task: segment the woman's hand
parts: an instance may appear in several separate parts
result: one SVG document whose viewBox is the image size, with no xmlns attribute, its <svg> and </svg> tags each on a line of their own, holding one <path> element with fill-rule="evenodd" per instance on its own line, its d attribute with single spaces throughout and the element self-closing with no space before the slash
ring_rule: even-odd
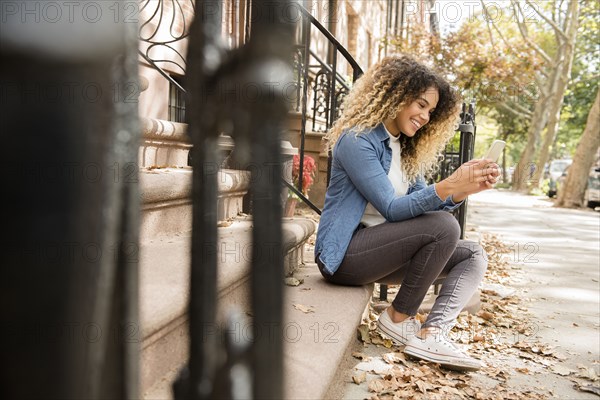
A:
<svg viewBox="0 0 600 400">
<path fill-rule="evenodd" d="M 436 184 L 435 188 L 439 196 L 444 199 L 452 194 L 453 201 L 458 202 L 462 201 L 469 195 L 493 188 L 493 185 L 497 183 L 499 176 L 499 172 L 498 165 L 490 160 L 482 159 L 475 159 L 462 164 L 451 176 Z"/>
<path fill-rule="evenodd" d="M 487 165 L 485 170 L 487 174 L 487 179 L 479 183 L 479 187 L 470 192 L 466 192 L 466 196 L 473 194 L 481 192 L 481 191 L 493 188 L 496 183 L 498 182 L 500 174 L 499 168 L 497 164 L 493 163 L 489 160 L 485 160 L 491 162 Z"/>
</svg>

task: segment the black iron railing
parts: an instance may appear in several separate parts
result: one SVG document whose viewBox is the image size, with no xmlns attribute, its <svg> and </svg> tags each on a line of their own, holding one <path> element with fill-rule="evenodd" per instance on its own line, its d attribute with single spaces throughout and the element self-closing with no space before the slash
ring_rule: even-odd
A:
<svg viewBox="0 0 600 400">
<path fill-rule="evenodd" d="M 349 91 L 353 82 L 363 74 L 362 69 L 353 57 L 341 43 L 307 10 L 299 4 L 294 4 L 298 9 L 301 16 L 301 22 L 298 26 L 299 31 L 297 35 L 299 39 L 294 56 L 294 65 L 297 88 L 296 111 L 301 112 L 301 126 L 299 148 L 299 171 L 304 170 L 305 144 L 307 129 L 309 103 L 312 104 L 311 114 L 313 131 L 327 131 L 339 115 L 341 111 L 340 106 L 344 97 Z M 328 62 L 323 61 L 311 48 L 311 39 L 314 27 L 328 46 Z M 287 187 L 292 191 L 306 204 L 320 215 L 322 211 L 302 194 L 303 174 L 299 172 L 297 185 L 295 188 L 286 182 Z M 346 78 L 340 73 L 338 60 L 339 56 L 347 63 L 352 73 L 350 78 Z M 328 165 L 328 181 L 330 169 Z"/>
<path fill-rule="evenodd" d="M 451 145 L 444 153 L 444 157 L 441 168 L 439 180 L 447 178 L 458 168 L 465 162 L 471 160 L 474 155 L 474 147 L 476 131 L 475 114 L 475 102 L 473 101 L 468 106 L 463 102 L 460 118 L 461 118 L 458 128 L 458 132 L 460 132 L 460 141 L 458 152 Z M 467 198 L 459 208 L 455 210 L 454 214 L 459 222 L 461 229 L 461 239 L 464 239 L 466 224 L 466 219 L 468 200 Z"/>
</svg>

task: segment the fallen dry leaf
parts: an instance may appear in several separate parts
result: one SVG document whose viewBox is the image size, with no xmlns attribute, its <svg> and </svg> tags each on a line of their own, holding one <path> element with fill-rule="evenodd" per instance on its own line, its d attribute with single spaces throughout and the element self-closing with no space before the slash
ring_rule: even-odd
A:
<svg viewBox="0 0 600 400">
<path fill-rule="evenodd" d="M 382 355 L 383 360 L 390 364 L 400 363 L 406 365 L 407 365 L 407 362 L 405 354 L 400 352 L 393 352 L 391 353 L 386 353 Z"/>
<path fill-rule="evenodd" d="M 433 389 L 434 389 L 434 386 L 428 382 L 424 380 L 417 380 L 416 383 L 418 390 L 422 392 L 424 394 L 426 394 Z"/>
<path fill-rule="evenodd" d="M 286 285 L 291 286 L 298 286 L 303 282 L 293 277 L 289 277 L 284 279 L 284 281 Z"/>
<path fill-rule="evenodd" d="M 577 372 L 577 376 L 586 379 L 596 382 L 599 378 L 594 368 L 588 368 L 584 367 L 582 368 L 578 366 L 582 371 Z"/>
<path fill-rule="evenodd" d="M 574 388 L 580 391 L 588 392 L 596 394 L 596 395 L 600 396 L 600 386 L 590 384 L 584 385 L 574 384 Z"/>
<path fill-rule="evenodd" d="M 365 324 L 361 324 L 357 329 L 357 336 L 360 341 L 364 343 L 370 343 L 369 326 Z"/>
<path fill-rule="evenodd" d="M 352 379 L 355 384 L 359 385 L 366 380 L 366 372 L 361 372 L 363 373 L 359 373 L 352 376 Z"/>
<path fill-rule="evenodd" d="M 389 364 L 383 361 L 383 359 L 379 357 L 369 357 L 362 361 L 353 367 L 357 370 L 383 375 L 390 373 L 393 367 Z"/>
<path fill-rule="evenodd" d="M 569 368 L 556 364 L 558 365 L 555 365 L 551 368 L 552 372 L 562 376 L 567 376 L 574 372 L 570 369 Z"/>
<path fill-rule="evenodd" d="M 389 349 L 393 347 L 393 342 L 391 339 L 382 337 L 377 331 L 373 331 L 373 334 L 371 334 L 370 339 L 371 343 L 377 345 L 381 345 Z"/>
<path fill-rule="evenodd" d="M 374 392 L 380 392 L 382 391 L 387 387 L 382 379 L 374 379 L 369 382 L 368 387 L 369 391 Z"/>
<path fill-rule="evenodd" d="M 426 314 L 418 313 L 415 317 L 415 319 L 419 321 L 422 324 L 426 322 L 427 315 Z"/>
<path fill-rule="evenodd" d="M 477 315 L 487 321 L 493 320 L 494 316 L 495 315 L 490 312 L 485 310 L 480 310 L 477 314 Z"/>
<path fill-rule="evenodd" d="M 473 336 L 473 341 L 478 342 L 480 342 L 484 340 L 484 336 L 482 334 L 478 333 Z"/>
<path fill-rule="evenodd" d="M 314 313 L 314 310 L 312 306 L 307 306 L 300 304 L 293 304 L 294 308 L 307 314 L 308 313 Z"/>
</svg>

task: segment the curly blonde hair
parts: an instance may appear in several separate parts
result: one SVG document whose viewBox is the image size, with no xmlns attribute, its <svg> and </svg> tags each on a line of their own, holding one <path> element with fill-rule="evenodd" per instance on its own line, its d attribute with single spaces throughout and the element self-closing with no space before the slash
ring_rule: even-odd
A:
<svg viewBox="0 0 600 400">
<path fill-rule="evenodd" d="M 420 128 L 413 138 L 400 134 L 401 154 L 405 174 L 412 181 L 420 174 L 431 176 L 437 170 L 438 158 L 445 145 L 454 135 L 454 126 L 457 122 L 459 98 L 456 92 L 445 79 L 427 67 L 406 55 L 385 58 L 368 70 L 355 84 L 343 102 L 343 112 L 326 135 L 329 149 L 333 148 L 342 131 L 350 130 L 359 134 L 368 133 L 379 124 L 388 119 L 393 119 L 402 108 L 409 105 L 429 88 L 434 87 L 439 91 L 439 100 L 427 124 Z"/>
</svg>

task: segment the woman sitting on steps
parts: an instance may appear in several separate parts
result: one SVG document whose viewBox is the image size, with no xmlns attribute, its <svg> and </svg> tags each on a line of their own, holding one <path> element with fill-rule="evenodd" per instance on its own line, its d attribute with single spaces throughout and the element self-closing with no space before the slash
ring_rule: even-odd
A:
<svg viewBox="0 0 600 400">
<path fill-rule="evenodd" d="M 453 135 L 458 113 L 458 96 L 445 80 L 425 66 L 406 56 L 384 58 L 357 81 L 344 102 L 344 111 L 327 136 L 333 151 L 331 177 L 319 226 L 315 250 L 316 261 L 324 278 L 331 283 L 343 285 L 362 285 L 371 283 L 402 284 L 392 304 L 378 319 L 378 329 L 385 335 L 406 346 L 404 352 L 411 356 L 458 370 L 478 370 L 482 363 L 466 354 L 448 339 L 448 334 L 458 315 L 476 290 L 488 266 L 482 249 L 477 243 L 460 240 L 460 228 L 455 218 L 448 212 L 459 206 L 467 196 L 493 187 L 499 176 L 498 166 L 489 160 L 474 160 L 466 162 L 445 180 L 430 186 L 426 185 L 423 178 L 435 170 L 439 154 Z M 423 326 L 414 318 L 430 286 L 441 274 L 446 276 L 437 299 Z"/>
</svg>

